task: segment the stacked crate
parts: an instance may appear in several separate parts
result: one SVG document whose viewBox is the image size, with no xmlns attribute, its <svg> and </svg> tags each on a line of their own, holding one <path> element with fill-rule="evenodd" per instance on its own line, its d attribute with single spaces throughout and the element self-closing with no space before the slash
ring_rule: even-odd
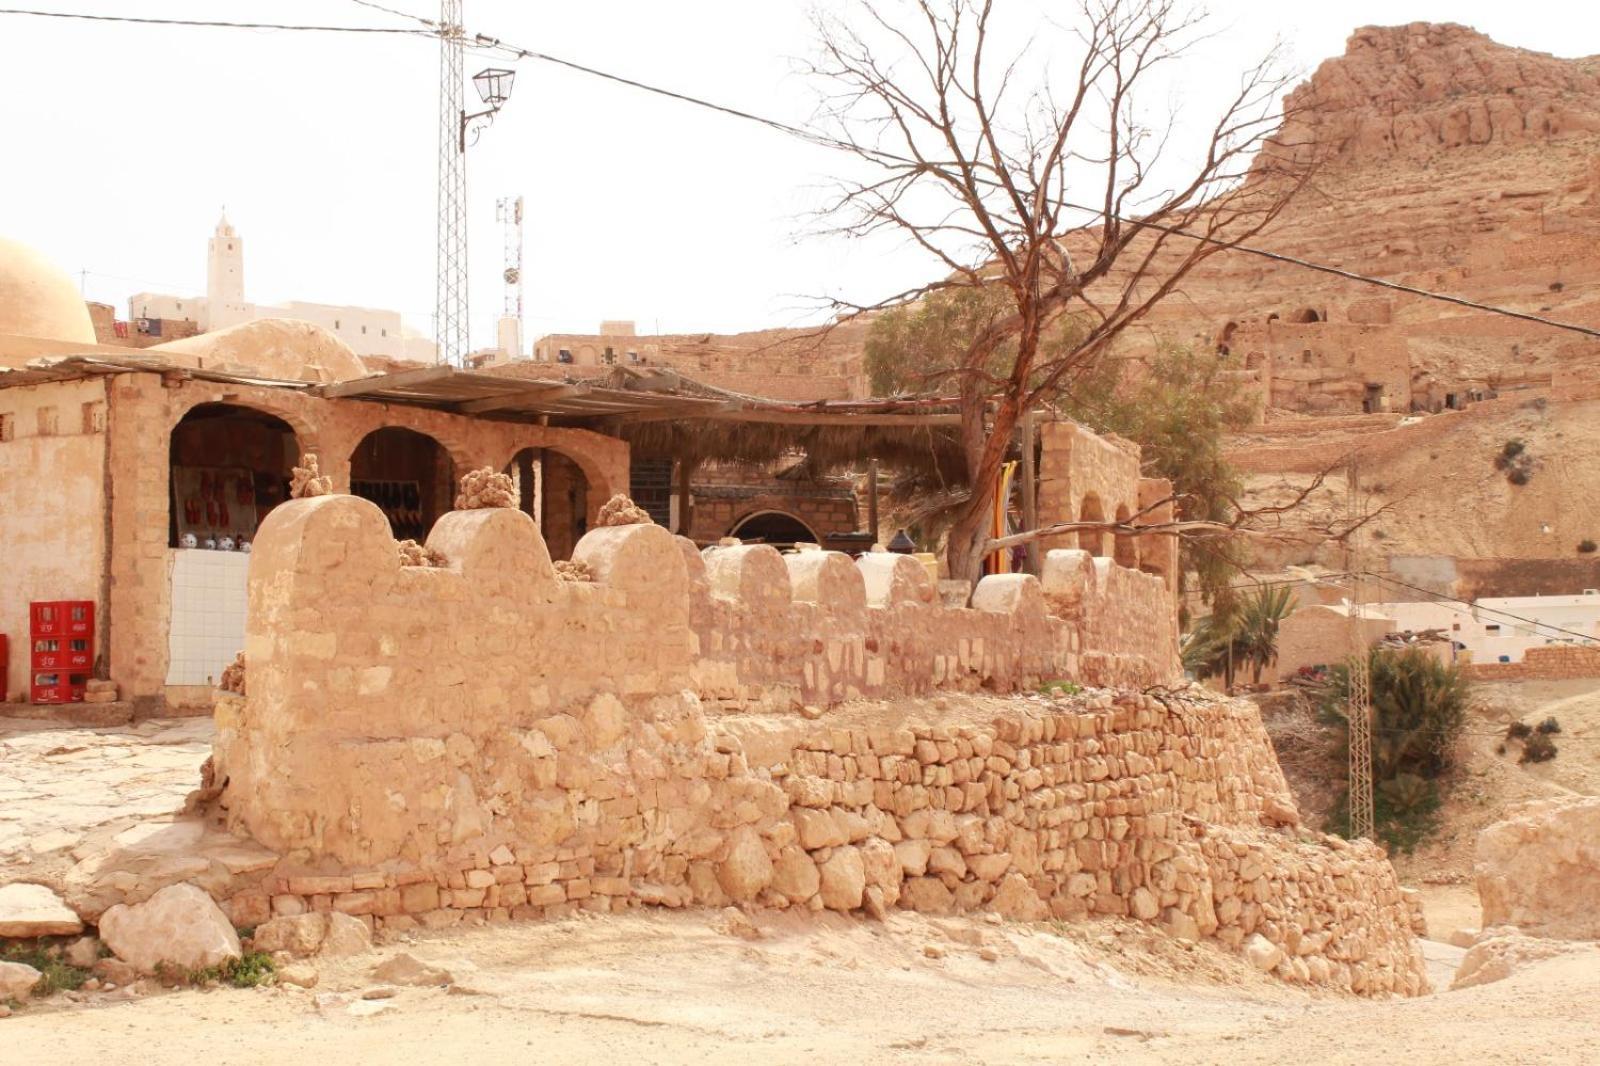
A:
<svg viewBox="0 0 1600 1066">
<path fill-rule="evenodd" d="M 30 701 L 35 704 L 56 704 L 83 701 L 94 660 L 94 603 L 90 601 L 37 601 L 30 604 L 31 670 Z"/>
</svg>

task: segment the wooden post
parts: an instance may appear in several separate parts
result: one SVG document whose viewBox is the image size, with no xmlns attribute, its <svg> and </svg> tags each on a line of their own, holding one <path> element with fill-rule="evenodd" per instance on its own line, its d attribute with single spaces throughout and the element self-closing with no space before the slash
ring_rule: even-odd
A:
<svg viewBox="0 0 1600 1066">
<path fill-rule="evenodd" d="M 692 526 L 692 516 L 691 479 L 697 464 L 695 460 L 687 456 L 679 456 L 678 463 L 677 491 L 679 500 L 678 513 L 679 526 L 677 533 L 682 536 L 689 537 Z"/>
<path fill-rule="evenodd" d="M 879 507 L 878 461 L 873 459 L 868 462 L 867 482 L 868 530 L 872 536 L 872 544 L 877 544 L 880 538 L 879 524 L 880 520 Z"/>
<path fill-rule="evenodd" d="M 1035 426 L 1034 413 L 1030 411 L 1023 415 L 1019 424 L 1021 439 L 1022 516 L 1024 530 L 1038 529 L 1037 492 L 1037 476 L 1035 456 Z M 1036 539 L 1028 542 L 1026 546 L 1026 571 L 1037 577 L 1042 573 L 1040 542 Z"/>
</svg>

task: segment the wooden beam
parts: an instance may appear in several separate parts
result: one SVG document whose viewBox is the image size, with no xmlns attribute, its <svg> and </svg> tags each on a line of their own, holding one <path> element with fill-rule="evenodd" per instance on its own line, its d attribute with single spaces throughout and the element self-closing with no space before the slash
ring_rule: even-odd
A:
<svg viewBox="0 0 1600 1066">
<path fill-rule="evenodd" d="M 775 424 L 861 426 L 877 425 L 894 426 L 958 426 L 962 420 L 960 414 L 921 414 L 798 412 L 743 408 L 704 416 L 717 420 Z"/>
<path fill-rule="evenodd" d="M 1019 430 L 1021 438 L 1021 488 L 1022 522 L 1025 529 L 1035 529 L 1038 525 L 1036 485 L 1035 436 L 1035 417 L 1033 411 L 1027 411 L 1020 420 Z M 1026 562 L 1027 572 L 1037 577 L 1042 575 L 1041 548 L 1037 539 L 1026 544 Z"/>
<path fill-rule="evenodd" d="M 457 372 L 453 367 L 442 365 L 407 370 L 332 383 L 316 387 L 317 393 L 325 398 L 351 397 L 389 389 L 407 388 L 430 383 L 447 378 Z"/>
<path fill-rule="evenodd" d="M 867 486 L 868 508 L 868 530 L 871 535 L 873 544 L 878 543 L 880 518 L 879 511 L 879 465 L 877 459 L 872 459 L 868 461 Z"/>
<path fill-rule="evenodd" d="M 646 408 L 615 415 L 601 416 L 607 425 L 618 425 L 696 417 L 707 417 L 712 413 L 732 409 L 737 404 L 708 401 L 685 401 Z"/>
<path fill-rule="evenodd" d="M 550 401 L 584 395 L 591 390 L 585 385 L 552 385 L 536 389 L 521 389 L 517 391 L 463 402 L 456 405 L 455 410 L 463 414 L 477 414 L 536 404 L 542 401 Z"/>
</svg>

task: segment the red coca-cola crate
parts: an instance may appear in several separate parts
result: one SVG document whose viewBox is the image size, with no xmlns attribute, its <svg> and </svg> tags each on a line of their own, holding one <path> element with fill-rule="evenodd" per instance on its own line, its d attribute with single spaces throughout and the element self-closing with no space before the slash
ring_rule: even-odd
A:
<svg viewBox="0 0 1600 1066">
<path fill-rule="evenodd" d="M 60 638 L 49 637 L 34 639 L 30 663 L 34 672 L 82 671 L 91 668 L 93 659 L 91 641 L 87 638 Z"/>
<path fill-rule="evenodd" d="M 94 618 L 95 606 L 93 601 L 36 601 L 30 604 L 30 634 L 35 637 L 92 637 L 94 630 Z"/>
<path fill-rule="evenodd" d="M 0 634 L 0 702 L 7 700 L 9 696 L 9 637 L 5 634 Z"/>
<path fill-rule="evenodd" d="M 60 673 L 41 673 L 32 675 L 32 683 L 30 687 L 30 702 L 34 704 L 59 704 L 72 702 L 71 689 L 67 675 Z"/>
</svg>

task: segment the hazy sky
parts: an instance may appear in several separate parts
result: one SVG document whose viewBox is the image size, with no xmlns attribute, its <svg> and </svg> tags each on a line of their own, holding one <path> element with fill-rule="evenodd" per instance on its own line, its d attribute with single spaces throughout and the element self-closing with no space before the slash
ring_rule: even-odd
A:
<svg viewBox="0 0 1600 1066">
<path fill-rule="evenodd" d="M 262 304 L 292 299 L 401 309 L 416 328 L 432 332 L 438 45 L 425 38 L 158 27 L 0 16 L 1 233 L 34 245 L 75 275 L 86 270 L 86 294 L 120 308 L 135 290 L 204 293 L 205 242 L 223 205 L 246 242 L 246 295 Z M 521 62 L 511 103 L 468 154 L 474 346 L 488 345 L 501 304 L 502 233 L 494 220 L 495 197 L 523 195 L 527 202 L 525 270 L 528 335 L 593 331 L 601 318 L 636 319 L 642 331 L 738 330 L 816 320 L 814 297 L 837 293 L 865 302 L 932 275 L 934 267 L 914 250 L 808 236 L 806 213 L 818 203 L 820 184 L 844 165 L 833 153 L 767 130 L 543 64 Z M 804 120 L 815 98 L 792 60 L 811 51 L 805 0 L 585 0 L 579 3 L 465 0 L 467 27 L 476 32 L 781 119 Z M 1184 71 L 1180 94 L 1201 106 L 1280 37 L 1295 67 L 1308 73 L 1361 25 L 1429 21 L 1465 22 L 1508 44 L 1568 56 L 1600 53 L 1600 6 L 1564 0 L 1348 0 L 1326 4 L 1215 0 L 1208 5 L 1220 34 Z M 33 7 L 104 14 L 399 26 L 406 21 L 343 0 L 40 0 Z M 385 6 L 436 17 L 432 0 L 383 0 Z M 505 60 L 468 54 L 467 73 Z M 1045 0 L 1000 0 L 1000 8 L 1037 6 Z M 1071 3 L 1044 3 L 1065 19 Z"/>
</svg>

